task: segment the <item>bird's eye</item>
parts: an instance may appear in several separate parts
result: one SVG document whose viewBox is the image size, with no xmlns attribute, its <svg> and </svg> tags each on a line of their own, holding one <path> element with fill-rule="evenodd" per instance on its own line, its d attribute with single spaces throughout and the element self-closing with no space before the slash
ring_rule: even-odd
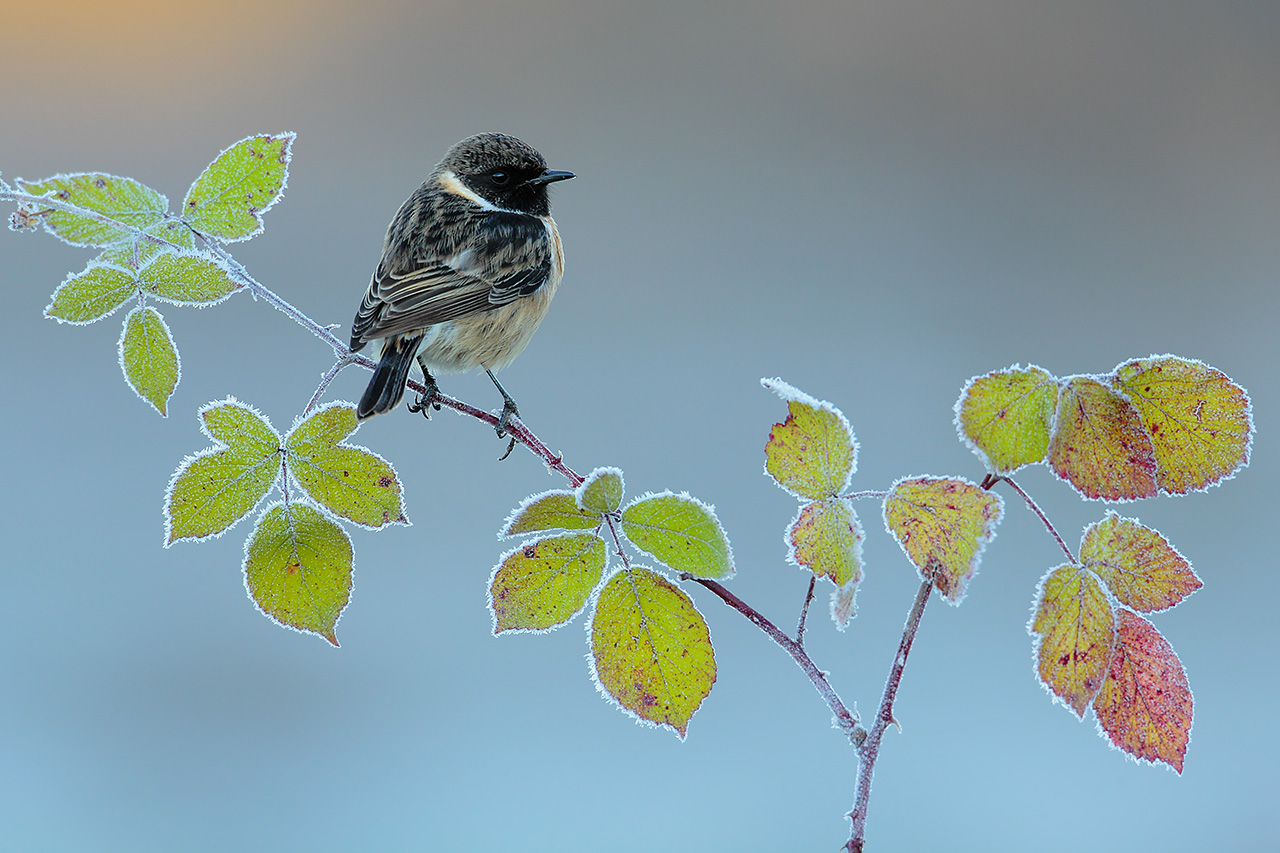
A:
<svg viewBox="0 0 1280 853">
<path fill-rule="evenodd" d="M 488 175 L 493 184 L 500 186 L 507 184 L 509 180 L 509 174 L 502 170 L 494 170 Z"/>
</svg>

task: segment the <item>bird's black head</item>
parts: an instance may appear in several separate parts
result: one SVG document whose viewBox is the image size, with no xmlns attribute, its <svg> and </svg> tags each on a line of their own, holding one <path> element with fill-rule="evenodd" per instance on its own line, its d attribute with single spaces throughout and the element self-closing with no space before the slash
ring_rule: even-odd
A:
<svg viewBox="0 0 1280 853">
<path fill-rule="evenodd" d="M 494 207 L 540 216 L 549 214 L 548 184 L 574 177 L 573 173 L 547 169 L 545 159 L 534 149 L 515 137 L 498 133 L 483 133 L 460 141 L 449 150 L 436 169 L 447 190 L 449 173 L 463 185 L 451 189 L 465 196 L 467 190 Z"/>
</svg>

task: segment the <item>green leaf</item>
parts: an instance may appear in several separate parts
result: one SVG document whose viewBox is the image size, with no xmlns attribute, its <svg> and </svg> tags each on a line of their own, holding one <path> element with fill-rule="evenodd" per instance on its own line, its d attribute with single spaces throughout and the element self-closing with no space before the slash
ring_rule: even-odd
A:
<svg viewBox="0 0 1280 853">
<path fill-rule="evenodd" d="M 576 491 L 577 506 L 585 512 L 597 515 L 614 512 L 620 507 L 624 491 L 622 473 L 620 469 L 612 467 L 602 467 L 592 471 Z"/>
<path fill-rule="evenodd" d="M 766 470 L 780 486 L 799 497 L 815 500 L 836 496 L 848 488 L 852 474 L 856 468 L 857 444 L 850 425 L 841 412 L 830 403 L 813 398 L 779 379 L 761 379 L 762 385 L 788 402 L 789 414 L 785 421 L 773 426 L 765 448 Z"/>
<path fill-rule="evenodd" d="M 166 546 L 180 539 L 198 540 L 220 535 L 251 511 L 265 495 L 280 475 L 280 438 L 263 416 L 253 409 L 232 398 L 205 405 L 200 412 L 202 431 L 216 442 L 214 446 L 184 460 L 171 481 L 165 502 Z"/>
<path fill-rule="evenodd" d="M 861 579 L 861 552 L 864 535 L 859 525 L 851 502 L 845 498 L 830 498 L 804 505 L 788 530 L 789 560 L 795 564 L 831 581 L 840 587 Z"/>
<path fill-rule="evenodd" d="M 352 585 L 353 551 L 349 537 L 340 527 L 311 506 L 297 502 L 290 504 L 277 503 L 268 507 L 259 517 L 245 548 L 244 570 L 246 587 L 252 599 L 263 613 L 283 625 L 305 632 L 316 633 L 337 647 L 336 624 L 348 602 Z"/>
<path fill-rule="evenodd" d="M 195 254 L 186 255 L 164 252 L 156 255 L 140 272 L 138 276 L 140 286 L 147 292 L 159 298 L 178 304 L 209 305 L 220 301 L 239 289 L 240 285 L 235 282 L 226 268 L 209 257 Z"/>
<path fill-rule="evenodd" d="M 262 215 L 281 198 L 286 184 L 292 144 L 297 134 L 284 133 L 276 135 L 257 135 L 242 140 L 221 152 L 189 189 L 183 203 L 183 218 L 198 232 L 228 242 L 248 239 L 263 230 Z"/>
<path fill-rule="evenodd" d="M 135 236 L 122 242 L 111 245 L 102 251 L 96 260 L 102 263 L 110 264 L 136 271 L 142 268 L 161 252 L 194 251 L 194 241 L 191 231 L 181 222 L 175 219 L 165 219 L 145 229 L 146 233 L 153 235 L 173 245 L 168 246 Z"/>
<path fill-rule="evenodd" d="M 1058 394 L 1058 383 L 1050 373 L 1034 365 L 1023 368 L 1015 366 L 971 379 L 962 392 L 956 406 L 956 424 L 962 438 L 974 452 L 984 458 L 992 471 L 1003 476 L 1025 465 L 1043 461 L 1047 453 Z"/>
<path fill-rule="evenodd" d="M 50 304 L 45 308 L 45 315 L 60 322 L 79 324 L 91 323 L 109 315 L 138 293 L 138 288 L 133 275 L 126 269 L 93 263 L 82 272 L 66 279 L 53 293 Z"/>
<path fill-rule="evenodd" d="M 338 516 L 370 528 L 378 528 L 391 523 L 408 523 L 403 510 L 402 487 L 393 467 L 382 457 L 364 448 L 340 443 L 358 427 L 355 408 L 348 403 L 334 402 L 320 408 L 294 426 L 285 440 L 288 471 L 301 488 L 324 508 Z"/>
<path fill-rule="evenodd" d="M 507 537 L 545 530 L 562 529 L 594 529 L 603 522 L 600 514 L 586 512 L 578 508 L 576 493 L 565 490 L 552 490 L 527 498 L 506 520 L 500 536 Z"/>
<path fill-rule="evenodd" d="M 607 562 L 606 544 L 598 535 L 580 533 L 554 536 L 530 542 L 505 554 L 491 576 L 489 590 L 489 603 L 494 622 L 494 634 L 514 630 L 545 631 L 566 623 L 585 607 L 590 594 L 599 582 Z"/>
<path fill-rule="evenodd" d="M 697 577 L 715 579 L 727 579 L 734 574 L 731 548 L 726 535 L 711 507 L 684 493 L 677 495 L 670 492 L 641 496 L 622 512 L 622 530 L 629 540 L 639 549 L 651 555 L 676 571 L 687 572 Z"/>
<path fill-rule="evenodd" d="M 68 243 L 81 246 L 103 246 L 129 239 L 133 233 L 126 226 L 143 229 L 153 226 L 163 218 L 168 208 L 168 201 L 163 195 L 133 179 L 101 173 L 78 173 L 54 176 L 40 181 L 29 182 L 18 178 L 17 187 L 31 194 L 44 196 L 71 204 L 115 221 L 108 222 L 89 214 L 69 212 L 50 208 L 33 210 L 48 231 Z"/>
<path fill-rule="evenodd" d="M 180 377 L 179 357 L 167 326 L 159 312 L 150 307 L 137 307 L 126 316 L 119 344 L 119 360 L 126 380 L 137 394 L 152 405 L 163 416 L 167 416 L 167 402 L 177 385 Z"/>
<path fill-rule="evenodd" d="M 670 726 L 683 740 L 690 719 L 710 691 L 716 679 L 716 666 L 708 629 L 702 617 L 689 598 L 662 575 L 640 566 L 616 571 L 599 594 L 591 628 L 591 662 L 593 673 L 602 691 L 639 720 L 656 725 Z"/>
</svg>

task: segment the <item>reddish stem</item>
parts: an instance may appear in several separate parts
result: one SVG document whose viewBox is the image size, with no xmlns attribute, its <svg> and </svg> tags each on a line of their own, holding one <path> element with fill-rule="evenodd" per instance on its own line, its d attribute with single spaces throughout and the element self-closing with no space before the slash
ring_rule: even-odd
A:
<svg viewBox="0 0 1280 853">
<path fill-rule="evenodd" d="M 861 853 L 864 848 L 865 825 L 874 768 L 883 735 L 888 726 L 895 721 L 893 715 L 893 704 L 910 651 L 925 607 L 933 587 L 933 579 L 927 579 L 921 585 L 907 619 L 900 645 L 889 675 L 875 720 L 859 750 L 860 763 L 854 807 L 849 816 L 852 824 L 850 839 L 845 846 L 846 853 Z"/>
<path fill-rule="evenodd" d="M 992 485 L 987 485 L 987 480 L 984 480 L 983 488 L 990 489 L 994 484 L 1004 480 L 1020 496 L 1031 510 L 1036 514 L 1059 545 L 1069 560 L 1073 565 L 1077 564 L 1077 559 L 1049 519 L 1032 498 L 1021 487 L 1008 477 L 997 476 L 993 478 L 989 476 Z"/>
<path fill-rule="evenodd" d="M 810 679 L 830 708 L 840 729 L 845 732 L 856 748 L 867 734 L 855 714 L 850 712 L 828 681 L 825 674 L 815 664 L 801 644 L 784 633 L 762 614 L 757 611 L 718 582 L 693 576 L 686 572 L 680 575 L 680 580 L 691 580 L 705 587 L 747 618 L 764 632 L 790 655 Z"/>
</svg>

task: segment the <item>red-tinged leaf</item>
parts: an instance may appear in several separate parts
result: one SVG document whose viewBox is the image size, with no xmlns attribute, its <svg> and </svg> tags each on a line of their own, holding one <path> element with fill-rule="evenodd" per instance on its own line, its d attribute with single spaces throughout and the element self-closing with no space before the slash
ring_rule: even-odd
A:
<svg viewBox="0 0 1280 853">
<path fill-rule="evenodd" d="M 495 634 L 513 630 L 546 631 L 564 624 L 584 608 L 593 589 L 597 586 L 608 561 L 605 541 L 591 532 L 553 536 L 527 543 L 505 554 L 490 579 L 489 600 Z"/>
<path fill-rule="evenodd" d="M 1136 410 L 1125 398 L 1091 377 L 1079 376 L 1067 380 L 1060 395 L 1054 430 L 1049 449 L 1049 462 L 1053 471 L 1087 497 L 1115 501 L 1153 497 L 1157 493 L 1156 474 L 1157 465 L 1152 444 Z"/>
<path fill-rule="evenodd" d="M 762 385 L 776 393 L 788 403 L 789 414 L 783 423 L 774 424 L 765 448 L 767 473 L 782 487 L 798 497 L 816 500 L 835 496 L 847 489 L 856 466 L 858 446 L 849 423 L 842 413 L 830 403 L 813 398 L 779 379 L 762 379 Z"/>
<path fill-rule="evenodd" d="M 832 498 L 803 505 L 788 531 L 789 557 L 797 566 L 811 570 L 815 575 L 829 579 L 839 587 L 861 579 L 861 549 L 863 534 L 850 501 L 845 498 Z"/>
<path fill-rule="evenodd" d="M 1102 587 L 1091 574 L 1072 565 L 1063 565 L 1050 572 L 1041 582 L 1031 630 L 1039 636 L 1037 648 L 1037 672 L 1043 684 L 1080 718 L 1102 686 L 1111 657 L 1114 639 L 1114 618 L 1111 606 Z"/>
<path fill-rule="evenodd" d="M 1153 762 L 1164 762 L 1181 775 L 1193 717 L 1193 698 L 1183 666 L 1167 640 L 1147 620 L 1123 608 L 1119 612 L 1117 636 L 1107 678 L 1093 706 L 1100 727 L 1114 745 L 1135 758 Z"/>
<path fill-rule="evenodd" d="M 1176 494 L 1205 489 L 1232 475 L 1248 462 L 1253 430 L 1250 400 L 1245 391 L 1222 372 L 1196 361 L 1165 355 L 1136 360 L 1117 367 L 1112 381 L 1116 388 L 1126 394 L 1140 415 L 1143 425 L 1151 439 L 1157 464 L 1157 485 L 1164 491 Z"/>
<path fill-rule="evenodd" d="M 932 579 L 936 587 L 949 602 L 957 605 L 965 594 L 968 581 L 976 571 L 983 548 L 992 539 L 1003 512 L 1003 503 L 1000 497 L 962 479 L 921 477 L 901 480 L 892 487 L 884 501 L 883 512 L 886 528 L 897 538 L 902 549 L 917 568 L 922 579 Z"/>
<path fill-rule="evenodd" d="M 1121 603 L 1141 612 L 1153 612 L 1174 606 L 1202 585 L 1189 563 L 1163 536 L 1131 519 L 1125 519 L 1112 512 L 1104 520 L 1087 527 L 1082 540 L 1080 556 L 1083 565 L 1097 574 Z"/>
</svg>

